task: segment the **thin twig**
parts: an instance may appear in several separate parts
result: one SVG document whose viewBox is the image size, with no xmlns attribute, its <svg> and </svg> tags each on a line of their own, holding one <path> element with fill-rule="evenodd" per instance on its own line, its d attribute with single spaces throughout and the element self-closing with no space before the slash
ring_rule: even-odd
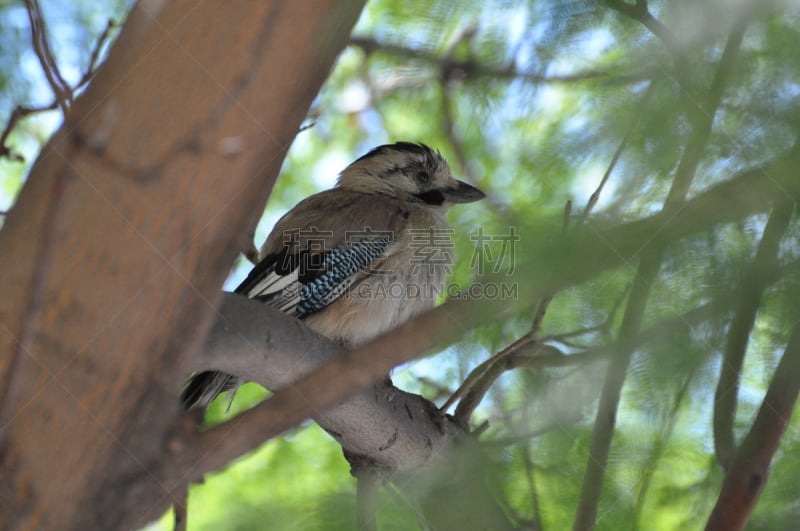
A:
<svg viewBox="0 0 800 531">
<path fill-rule="evenodd" d="M 482 444 L 488 447 L 503 446 L 507 446 L 543 436 L 556 430 L 562 430 L 568 426 L 578 423 L 585 417 L 579 413 L 563 419 L 551 422 L 539 428 L 523 433 L 510 435 L 482 441 Z"/>
<path fill-rule="evenodd" d="M 316 126 L 317 122 L 316 120 L 312 120 L 302 125 L 301 126 L 298 130 L 298 134 L 305 131 L 310 129 Z"/>
<path fill-rule="evenodd" d="M 541 326 L 550 303 L 554 297 L 554 293 L 552 293 L 542 297 L 538 302 L 537 307 L 532 323 L 531 329 L 528 335 L 535 338 L 541 329 Z"/>
<path fill-rule="evenodd" d="M 583 224 L 599 199 L 600 195 L 608 180 L 630 138 L 644 113 L 644 110 L 648 101 L 654 90 L 656 83 L 655 81 L 651 81 L 643 96 L 638 103 L 636 111 L 633 115 L 623 136 L 598 186 L 591 195 L 581 215 L 579 223 Z"/>
<path fill-rule="evenodd" d="M 537 337 L 541 329 L 541 326 L 547 310 L 556 293 L 555 290 L 541 297 L 538 303 L 536 311 L 533 319 L 531 328 L 528 335 L 533 338 Z M 562 221 L 562 233 L 566 234 L 569 228 L 569 223 L 572 206 L 572 201 L 568 200 L 565 205 Z"/>
<path fill-rule="evenodd" d="M 459 387 L 440 409 L 444 412 L 451 407 L 457 400 L 463 396 L 466 392 L 474 383 L 492 364 L 497 358 L 501 358 L 508 354 L 525 346 L 532 342 L 533 338 L 526 334 L 526 335 L 520 338 L 504 348 L 493 356 L 480 364 L 474 369 L 470 373 L 464 381 Z"/>
<path fill-rule="evenodd" d="M 676 394 L 671 407 L 662 426 L 660 436 L 654 443 L 649 452 L 642 470 L 641 478 L 631 520 L 634 526 L 639 522 L 642 510 L 655 473 L 657 464 L 664 454 L 677 422 L 679 410 L 697 373 L 696 366 L 686 376 Z M 643 523 L 642 527 L 647 526 Z"/>
<path fill-rule="evenodd" d="M 117 24 L 115 20 L 109 19 L 103 31 L 98 38 L 92 50 L 87 68 L 83 75 L 75 87 L 76 91 L 85 86 L 93 77 L 97 70 L 100 53 L 105 44 L 109 41 L 112 29 L 116 28 Z"/>
<path fill-rule="evenodd" d="M 583 343 L 569 339 L 562 339 L 557 341 L 560 344 L 570 348 L 575 351 L 584 351 L 590 348 L 590 344 Z M 543 343 L 545 338 L 542 338 Z"/>
<path fill-rule="evenodd" d="M 448 387 L 430 378 L 423 376 L 418 376 L 414 376 L 418 382 L 433 389 L 435 394 L 428 397 L 431 401 L 436 402 L 441 398 L 447 396 L 449 397 L 452 393 L 452 390 Z"/>
<path fill-rule="evenodd" d="M 17 106 L 12 112 L 5 128 L 0 136 L 0 157 L 6 157 L 15 162 L 24 162 L 25 158 L 21 155 L 12 151 L 7 145 L 7 141 L 10 134 L 16 127 L 18 122 L 23 118 L 30 115 L 52 110 L 58 109 L 58 101 L 54 100 L 50 105 L 38 107 L 31 107 Z"/>
<path fill-rule="evenodd" d="M 531 506 L 532 520 L 529 525 L 531 529 L 537 530 L 541 528 L 541 518 L 533 464 L 530 458 L 528 444 L 520 444 L 519 447 L 525 471 L 525 475 L 528 485 L 528 491 L 530 494 L 530 502 Z"/>
<path fill-rule="evenodd" d="M 679 49 L 679 42 L 672 32 L 662 23 L 651 14 L 648 8 L 648 4 L 646 0 L 636 0 L 636 4 L 629 4 L 621 0 L 607 0 L 606 2 L 609 7 L 639 22 L 648 29 L 665 44 L 671 52 L 677 53 Z"/>
<path fill-rule="evenodd" d="M 689 70 L 685 50 L 671 31 L 661 22 L 652 15 L 649 10 L 647 0 L 636 0 L 634 5 L 629 4 L 622 0 L 606 0 L 606 4 L 611 8 L 625 15 L 641 24 L 662 41 L 673 59 L 675 79 L 678 83 L 687 99 L 692 100 L 689 96 L 691 87 L 687 80 Z"/>
<path fill-rule="evenodd" d="M 447 81 L 443 72 L 442 76 L 445 81 L 442 85 L 441 98 L 442 117 L 441 126 L 447 138 L 459 164 L 465 173 L 464 179 L 471 184 L 477 185 L 479 181 L 479 177 L 475 171 L 473 165 L 470 161 L 462 139 L 457 129 L 452 95 L 451 92 L 453 88 Z M 494 194 L 489 191 L 485 200 L 489 205 L 492 210 L 500 215 L 506 211 L 506 206 L 498 201 Z"/>
<path fill-rule="evenodd" d="M 541 297 L 538 303 L 532 322 L 531 328 L 528 335 L 533 338 L 537 337 L 541 329 L 541 326 L 548 308 L 556 293 L 555 290 Z M 565 205 L 562 221 L 562 232 L 566 233 L 569 227 L 569 223 L 572 206 L 572 201 L 568 200 Z"/>
<path fill-rule="evenodd" d="M 474 382 L 465 393 L 454 413 L 454 417 L 463 423 L 467 423 L 475 409 L 482 401 L 490 387 L 505 372 L 522 367 L 535 368 L 539 366 L 535 360 L 539 357 L 547 357 L 551 359 L 555 357 L 569 357 L 555 347 L 532 341 L 526 349 L 516 349 L 502 356 L 492 358 L 492 363 L 476 378 Z"/>
<path fill-rule="evenodd" d="M 22 119 L 28 116 L 57 109 L 60 105 L 64 111 L 64 100 L 59 98 L 59 93 L 53 88 L 56 97 L 53 102 L 47 105 L 32 107 L 19 105 L 12 112 L 6 125 L 0 137 L 0 157 L 5 157 L 16 162 L 25 162 L 24 156 L 12 151 L 8 144 L 8 139 L 11 133 Z M 74 88 L 69 89 L 70 98 L 73 93 L 81 89 L 89 83 L 97 71 L 100 54 L 103 47 L 110 38 L 111 30 L 118 25 L 110 18 L 105 28 L 94 45 L 87 68 L 79 81 Z M 43 28 L 38 21 L 42 21 L 40 12 L 33 14 L 29 13 L 33 30 L 37 33 L 33 37 L 35 47 L 41 39 L 47 40 L 42 32 Z M 38 4 L 34 0 L 32 4 L 34 9 L 38 9 Z M 49 51 L 49 44 L 43 47 Z M 34 20 L 38 22 L 34 30 Z M 43 56 L 39 56 L 37 51 L 41 63 Z M 43 70 L 46 64 L 42 63 Z"/>
<path fill-rule="evenodd" d="M 571 199 L 567 199 L 563 212 L 562 223 L 562 230 L 565 231 L 567 230 L 572 212 L 573 204 Z"/>
<path fill-rule="evenodd" d="M 45 22 L 39 5 L 38 0 L 25 0 L 26 6 L 31 28 L 33 47 L 47 81 L 54 93 L 57 102 L 62 111 L 66 115 L 72 102 L 72 89 L 61 75 L 49 44 Z"/>
<path fill-rule="evenodd" d="M 475 25 L 467 25 L 457 32 L 451 40 L 447 48 L 445 57 L 439 64 L 440 77 L 442 81 L 442 126 L 459 163 L 466 175 L 466 180 L 475 185 L 478 181 L 478 177 L 471 164 L 464 148 L 463 143 L 456 128 L 449 81 L 453 78 L 454 70 L 448 66 L 452 62 L 457 46 L 462 42 L 469 40 L 474 36 L 476 29 Z"/>
<path fill-rule="evenodd" d="M 601 322 L 596 324 L 557 334 L 551 334 L 541 338 L 541 342 L 559 342 L 567 344 L 566 341 L 570 338 L 597 332 L 603 332 L 609 330 L 614 321 L 623 301 L 630 288 L 629 283 L 619 295 L 614 302 L 605 319 Z"/>
<path fill-rule="evenodd" d="M 446 82 L 442 88 L 442 126 L 450 142 L 452 148 L 460 165 L 466 174 L 466 180 L 473 184 L 478 183 L 478 177 L 473 168 L 470 162 L 456 128 L 450 89 Z"/>
</svg>

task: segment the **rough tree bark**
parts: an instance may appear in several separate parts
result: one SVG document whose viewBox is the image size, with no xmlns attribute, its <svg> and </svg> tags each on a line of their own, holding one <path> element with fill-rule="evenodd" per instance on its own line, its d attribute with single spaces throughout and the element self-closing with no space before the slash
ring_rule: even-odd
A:
<svg viewBox="0 0 800 531">
<path fill-rule="evenodd" d="M 0 285 L 5 293 L 0 303 L 0 429 L 2 461 L 0 529 L 115 529 L 136 527 L 159 515 L 171 502 L 179 475 L 169 457 L 169 444 L 179 416 L 176 394 L 184 378 L 185 361 L 198 350 L 212 321 L 222 281 L 267 198 L 286 151 L 360 12 L 364 1 L 302 0 L 287 2 L 224 2 L 178 0 L 170 2 L 142 1 L 133 10 L 104 67 L 41 154 L 0 235 Z"/>
</svg>

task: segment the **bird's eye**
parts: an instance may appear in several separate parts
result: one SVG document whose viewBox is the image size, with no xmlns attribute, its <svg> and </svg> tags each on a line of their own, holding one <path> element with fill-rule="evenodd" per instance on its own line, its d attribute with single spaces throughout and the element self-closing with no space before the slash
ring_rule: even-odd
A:
<svg viewBox="0 0 800 531">
<path fill-rule="evenodd" d="M 424 171 L 420 171 L 420 172 L 416 174 L 416 179 L 419 183 L 423 184 L 427 184 L 428 183 L 430 179 L 430 175 L 426 172 Z"/>
</svg>

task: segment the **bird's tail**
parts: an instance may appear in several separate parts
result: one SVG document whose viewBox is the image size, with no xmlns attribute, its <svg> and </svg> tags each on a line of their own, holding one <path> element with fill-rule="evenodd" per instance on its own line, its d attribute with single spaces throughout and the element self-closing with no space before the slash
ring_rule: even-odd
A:
<svg viewBox="0 0 800 531">
<path fill-rule="evenodd" d="M 180 396 L 180 403 L 184 409 L 201 408 L 205 407 L 209 404 L 221 393 L 227 391 L 231 391 L 230 396 L 231 403 L 236 390 L 245 382 L 242 378 L 215 371 L 206 371 L 194 375 L 189 380 L 186 386 Z"/>
</svg>

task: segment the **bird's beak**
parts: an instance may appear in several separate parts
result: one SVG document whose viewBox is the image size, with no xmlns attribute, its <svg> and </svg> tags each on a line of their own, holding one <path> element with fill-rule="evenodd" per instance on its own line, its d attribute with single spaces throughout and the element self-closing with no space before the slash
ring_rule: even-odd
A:
<svg viewBox="0 0 800 531">
<path fill-rule="evenodd" d="M 449 187 L 443 190 L 443 194 L 446 200 L 452 203 L 471 203 L 485 198 L 486 196 L 481 190 L 463 181 L 455 180 L 456 186 L 452 188 Z"/>
</svg>

